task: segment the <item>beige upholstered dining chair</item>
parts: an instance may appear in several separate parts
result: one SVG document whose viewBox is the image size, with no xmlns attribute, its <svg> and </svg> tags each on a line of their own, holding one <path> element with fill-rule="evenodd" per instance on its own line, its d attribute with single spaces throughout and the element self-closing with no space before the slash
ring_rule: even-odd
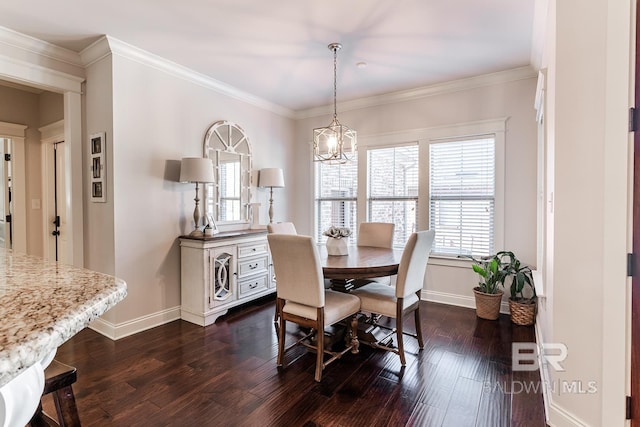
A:
<svg viewBox="0 0 640 427">
<path fill-rule="evenodd" d="M 292 222 L 282 222 L 280 223 L 271 223 L 267 225 L 267 229 L 268 233 L 287 234 L 297 234 L 295 226 Z"/>
<path fill-rule="evenodd" d="M 277 305 L 279 322 L 278 335 L 278 350 L 277 365 L 283 367 L 287 366 L 284 357 L 287 351 L 299 343 L 316 350 L 317 356 L 316 361 L 315 380 L 319 382 L 325 367 L 348 351 L 358 353 L 357 326 L 357 314 L 360 309 L 360 300 L 355 296 L 324 289 L 322 269 L 316 245 L 310 236 L 277 234 L 268 234 L 268 239 L 278 280 L 277 289 Z M 324 349 L 324 328 L 347 318 L 351 318 L 351 330 L 347 335 L 348 343 L 343 351 L 335 352 Z M 287 320 L 303 327 L 312 328 L 311 333 L 285 349 L 286 329 Z M 325 352 L 331 356 L 327 361 L 323 360 Z M 315 346 L 308 339 L 315 335 Z"/>
<path fill-rule="evenodd" d="M 271 223 L 267 225 L 267 229 L 268 233 L 296 235 L 297 233 L 295 226 L 292 222 L 282 222 L 280 223 Z M 274 317 L 274 322 L 277 328 L 278 316 L 278 308 L 276 303 L 276 307 Z M 273 281 L 277 282 L 274 274 Z"/>
<path fill-rule="evenodd" d="M 357 246 L 365 246 L 387 248 L 391 248 L 393 244 L 393 238 L 395 225 L 393 223 L 371 222 L 364 222 L 359 225 L 358 232 L 358 237 Z"/>
<path fill-rule="evenodd" d="M 396 327 L 384 338 L 373 346 L 397 353 L 400 357 L 402 366 L 406 365 L 403 337 L 403 326 L 404 316 L 413 311 L 415 320 L 416 336 L 420 349 L 424 348 L 420 319 L 419 303 L 426 269 L 435 233 L 433 230 L 415 232 L 410 236 L 403 253 L 400 263 L 395 287 L 376 283 L 372 283 L 364 287 L 353 290 L 352 294 L 361 299 L 361 311 L 396 318 Z M 397 341 L 397 349 L 380 344 L 395 332 Z M 373 320 L 377 316 L 372 316 Z"/>
<path fill-rule="evenodd" d="M 373 222 L 365 222 L 359 224 L 357 246 L 365 246 L 385 248 L 392 248 L 393 242 L 395 224 L 391 223 Z M 391 283 L 390 277 L 378 277 L 380 278 L 362 279 L 358 279 L 353 282 L 354 287 L 356 288 L 367 285 L 374 282 L 390 285 Z"/>
</svg>

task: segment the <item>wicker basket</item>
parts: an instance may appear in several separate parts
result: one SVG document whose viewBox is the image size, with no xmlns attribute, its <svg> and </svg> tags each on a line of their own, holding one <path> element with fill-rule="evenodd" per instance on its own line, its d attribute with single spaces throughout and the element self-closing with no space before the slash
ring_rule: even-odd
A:
<svg viewBox="0 0 640 427">
<path fill-rule="evenodd" d="M 495 294 L 490 294 L 479 291 L 478 286 L 472 290 L 474 290 L 476 305 L 476 312 L 478 317 L 489 320 L 498 320 L 503 293 L 502 290 Z"/>
<path fill-rule="evenodd" d="M 524 303 L 515 300 L 509 299 L 509 304 L 512 322 L 518 325 L 526 326 L 530 326 L 534 324 L 537 310 L 537 305 L 535 301 Z"/>
</svg>

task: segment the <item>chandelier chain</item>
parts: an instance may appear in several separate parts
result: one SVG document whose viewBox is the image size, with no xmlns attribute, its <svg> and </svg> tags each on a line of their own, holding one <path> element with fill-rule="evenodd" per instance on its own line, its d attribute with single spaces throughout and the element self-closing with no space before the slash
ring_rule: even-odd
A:
<svg viewBox="0 0 640 427">
<path fill-rule="evenodd" d="M 333 50 L 334 56 L 334 117 L 333 115 L 334 120 L 337 119 L 337 52 L 338 48 L 334 46 Z"/>
<path fill-rule="evenodd" d="M 327 46 L 333 53 L 333 104 L 334 110 L 333 115 L 333 119 L 328 126 L 313 129 L 313 143 L 314 161 L 328 162 L 330 164 L 343 164 L 352 160 L 355 157 L 357 140 L 356 131 L 340 123 L 337 118 L 337 53 L 343 46 L 339 43 L 332 43 Z"/>
</svg>

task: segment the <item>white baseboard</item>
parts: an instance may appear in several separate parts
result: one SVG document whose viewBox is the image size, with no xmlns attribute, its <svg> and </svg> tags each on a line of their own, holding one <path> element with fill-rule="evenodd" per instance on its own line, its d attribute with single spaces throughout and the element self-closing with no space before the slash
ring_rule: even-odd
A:
<svg viewBox="0 0 640 427">
<path fill-rule="evenodd" d="M 90 323 L 89 328 L 113 340 L 117 340 L 170 322 L 176 320 L 180 319 L 180 306 L 171 308 L 125 322 L 117 324 L 112 323 L 99 318 Z"/>
<path fill-rule="evenodd" d="M 180 311 L 180 305 L 172 308 L 161 311 L 137 318 L 126 322 L 115 324 L 99 318 L 92 322 L 88 327 L 113 340 L 117 340 L 136 333 L 144 331 L 181 318 Z M 426 290 L 422 290 L 421 299 L 428 301 L 463 307 L 475 309 L 475 300 L 473 296 L 455 294 Z M 500 313 L 509 314 L 508 302 L 502 301 Z"/>
<path fill-rule="evenodd" d="M 550 411 L 548 425 L 551 427 L 588 427 L 588 424 L 587 424 L 578 418 L 555 403 L 551 398 L 550 407 Z"/>
<path fill-rule="evenodd" d="M 551 379 L 548 371 L 547 364 L 543 363 L 541 357 L 542 345 L 545 341 L 540 324 L 540 313 L 538 313 L 538 317 L 535 324 L 535 335 L 538 348 L 538 361 L 541 380 L 544 385 L 550 384 Z M 542 388 L 543 400 L 545 412 L 545 421 L 549 425 L 550 409 L 552 398 L 551 394 L 548 389 L 549 388 L 543 386 Z"/>
<path fill-rule="evenodd" d="M 546 422 L 551 427 L 583 427 L 588 425 L 573 414 L 566 410 L 556 402 L 554 402 L 554 394 L 548 387 L 544 386 L 542 388 Z M 545 385 L 551 384 L 552 379 L 548 369 L 548 364 L 542 363 L 540 356 L 539 358 L 539 370 L 542 383 Z M 535 325 L 536 341 L 538 345 L 539 356 L 542 350 L 542 343 L 546 342 L 545 338 L 542 333 L 539 316 Z"/>
<path fill-rule="evenodd" d="M 475 299 L 473 295 L 463 295 L 440 292 L 437 291 L 423 290 L 421 294 L 421 299 L 427 301 L 475 309 Z M 510 314 L 508 302 L 502 300 L 500 313 L 505 314 Z"/>
</svg>

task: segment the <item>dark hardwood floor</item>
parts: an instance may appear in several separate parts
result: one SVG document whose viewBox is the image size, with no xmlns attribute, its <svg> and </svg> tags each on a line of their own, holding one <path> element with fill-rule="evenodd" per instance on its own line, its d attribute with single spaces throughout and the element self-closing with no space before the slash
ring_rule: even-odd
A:
<svg viewBox="0 0 640 427">
<path fill-rule="evenodd" d="M 397 355 L 363 346 L 357 355 L 348 354 L 326 368 L 321 383 L 314 382 L 315 356 L 301 347 L 288 353 L 289 366 L 284 370 L 276 369 L 277 340 L 273 324 L 274 300 L 269 298 L 241 308 L 218 320 L 216 324 L 203 328 L 184 321 L 176 321 L 114 342 L 89 329 L 83 330 L 59 349 L 57 359 L 78 368 L 78 380 L 74 387 L 81 420 L 85 426 L 115 425 L 120 426 L 387 426 L 545 426 L 541 391 L 527 393 L 511 385 L 524 382 L 540 384 L 539 372 L 511 372 L 511 342 L 534 341 L 534 328 L 513 326 L 506 315 L 495 321 L 478 320 L 474 310 L 423 302 L 421 308 L 426 349 L 418 352 L 416 339 L 406 337 L 407 365 L 402 369 Z M 406 322 L 406 330 L 415 330 L 411 316 Z M 295 334 L 297 328 L 292 324 L 287 329 Z M 45 411 L 52 404 L 45 400 Z"/>
</svg>

